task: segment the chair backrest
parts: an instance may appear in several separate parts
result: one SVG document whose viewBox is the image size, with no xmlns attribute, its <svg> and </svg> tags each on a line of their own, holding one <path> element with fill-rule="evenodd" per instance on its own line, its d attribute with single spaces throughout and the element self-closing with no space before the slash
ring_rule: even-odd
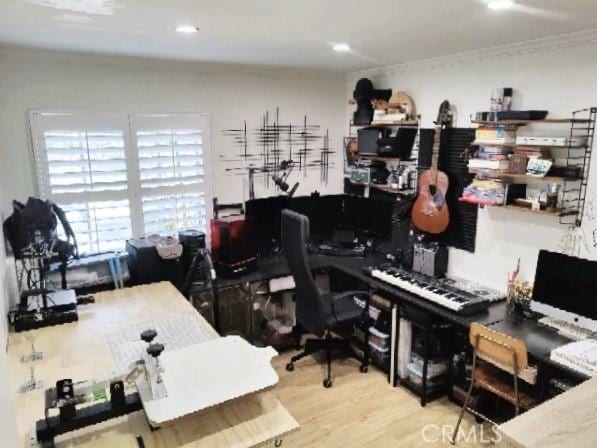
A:
<svg viewBox="0 0 597 448">
<path fill-rule="evenodd" d="M 282 249 L 294 279 L 295 285 L 296 307 L 296 314 L 297 320 L 303 328 L 317 336 L 323 336 L 325 329 L 325 314 L 322 299 L 309 267 L 306 247 L 309 236 L 309 219 L 305 216 L 289 210 L 282 210 Z"/>
<path fill-rule="evenodd" d="M 503 333 L 496 331 L 478 323 L 473 323 L 470 328 L 469 339 L 472 346 L 476 349 L 478 357 L 512 373 L 518 373 L 519 369 L 524 369 L 528 367 L 528 356 L 526 344 L 518 339 L 509 336 Z"/>
</svg>

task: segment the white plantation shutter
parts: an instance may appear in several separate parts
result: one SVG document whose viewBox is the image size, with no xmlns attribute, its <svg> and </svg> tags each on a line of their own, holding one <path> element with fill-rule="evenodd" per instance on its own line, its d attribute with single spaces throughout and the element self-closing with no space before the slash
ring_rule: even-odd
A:
<svg viewBox="0 0 597 448">
<path fill-rule="evenodd" d="M 124 242 L 132 236 L 132 231 L 130 213 L 130 200 L 106 201 L 97 202 L 75 203 L 62 206 L 77 238 L 78 245 L 80 253 L 88 254 L 115 251 L 122 251 L 124 247 Z"/>
<path fill-rule="evenodd" d="M 32 112 L 30 117 L 33 145 L 38 173 L 40 196 L 53 201 L 63 208 L 77 238 L 80 253 L 94 253 L 111 250 L 124 250 L 124 241 L 132 236 L 131 208 L 127 170 L 128 138 L 128 122 L 126 117 L 104 114 L 80 114 Z"/>
<path fill-rule="evenodd" d="M 192 228 L 205 229 L 211 207 L 211 189 L 206 171 L 209 145 L 208 118 L 203 114 L 170 114 L 149 116 L 91 113 L 59 113 L 34 111 L 30 116 L 34 152 L 38 174 L 40 197 L 54 201 L 64 209 L 76 235 L 81 253 L 94 253 L 124 249 L 124 244 L 127 239 L 152 233 L 175 234 L 179 229 Z"/>
<path fill-rule="evenodd" d="M 193 228 L 205 231 L 210 201 L 206 199 L 210 191 L 206 169 L 209 165 L 206 161 L 207 154 L 205 148 L 209 138 L 207 116 L 198 114 L 177 114 L 171 115 L 131 116 L 131 125 L 133 141 L 138 150 L 137 155 L 144 233 L 176 234 L 179 230 Z"/>
</svg>

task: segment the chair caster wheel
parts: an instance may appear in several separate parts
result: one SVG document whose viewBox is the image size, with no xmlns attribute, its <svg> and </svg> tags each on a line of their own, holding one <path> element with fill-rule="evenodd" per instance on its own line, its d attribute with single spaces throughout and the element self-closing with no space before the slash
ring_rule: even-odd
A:
<svg viewBox="0 0 597 448">
<path fill-rule="evenodd" d="M 325 380 L 324 378 L 323 384 L 324 388 L 330 388 L 332 386 L 332 382 L 331 379 L 327 378 Z"/>
<path fill-rule="evenodd" d="M 291 372 L 294 370 L 294 364 L 292 363 L 288 363 L 286 366 L 286 371 Z"/>
<path fill-rule="evenodd" d="M 359 370 L 360 370 L 361 373 L 367 373 L 368 371 L 368 365 L 361 365 Z"/>
</svg>

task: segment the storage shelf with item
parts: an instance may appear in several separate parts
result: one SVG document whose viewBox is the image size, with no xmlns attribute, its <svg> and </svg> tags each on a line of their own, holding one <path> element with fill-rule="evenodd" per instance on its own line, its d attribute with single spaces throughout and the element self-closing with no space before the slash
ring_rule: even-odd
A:
<svg viewBox="0 0 597 448">
<path fill-rule="evenodd" d="M 414 191 L 416 180 L 416 158 L 412 155 L 413 147 L 418 146 L 417 141 L 420 117 L 417 115 L 414 101 L 409 95 L 401 91 L 394 92 L 390 89 L 375 89 L 370 79 L 364 78 L 358 81 L 349 104 L 356 104 L 357 108 L 348 127 L 348 136 L 344 138 L 345 160 L 345 177 L 349 184 L 363 188 L 363 194 L 368 197 L 371 188 L 393 194 L 409 194 Z"/>
<path fill-rule="evenodd" d="M 464 191 L 461 200 L 484 206 L 488 205 L 499 206 L 510 210 L 523 211 L 559 218 L 559 223 L 579 225 L 584 206 L 595 125 L 596 107 L 573 112 L 572 118 L 545 118 L 547 111 L 520 111 L 480 112 L 472 122 L 478 125 L 476 136 L 469 152 L 469 170 L 473 181 Z M 519 135 L 519 130 L 530 123 L 537 124 L 553 124 L 568 125 L 567 136 L 553 136 Z"/>
</svg>

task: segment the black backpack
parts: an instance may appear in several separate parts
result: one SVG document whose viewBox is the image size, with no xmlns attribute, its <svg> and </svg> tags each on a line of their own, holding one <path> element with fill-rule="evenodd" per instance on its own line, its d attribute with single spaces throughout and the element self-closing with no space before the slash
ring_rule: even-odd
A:
<svg viewBox="0 0 597 448">
<path fill-rule="evenodd" d="M 4 233 L 12 249 L 15 258 L 20 259 L 22 255 L 22 250 L 34 241 L 35 232 L 39 232 L 45 241 L 58 256 L 58 260 L 65 261 L 74 256 L 78 258 L 78 250 L 75 236 L 63 210 L 59 206 L 48 200 L 44 201 L 38 198 L 30 197 L 25 204 L 18 201 L 13 201 L 13 213 L 4 221 L 3 226 Z M 59 220 L 67 237 L 67 241 L 59 239 L 57 233 L 57 224 Z"/>
</svg>

